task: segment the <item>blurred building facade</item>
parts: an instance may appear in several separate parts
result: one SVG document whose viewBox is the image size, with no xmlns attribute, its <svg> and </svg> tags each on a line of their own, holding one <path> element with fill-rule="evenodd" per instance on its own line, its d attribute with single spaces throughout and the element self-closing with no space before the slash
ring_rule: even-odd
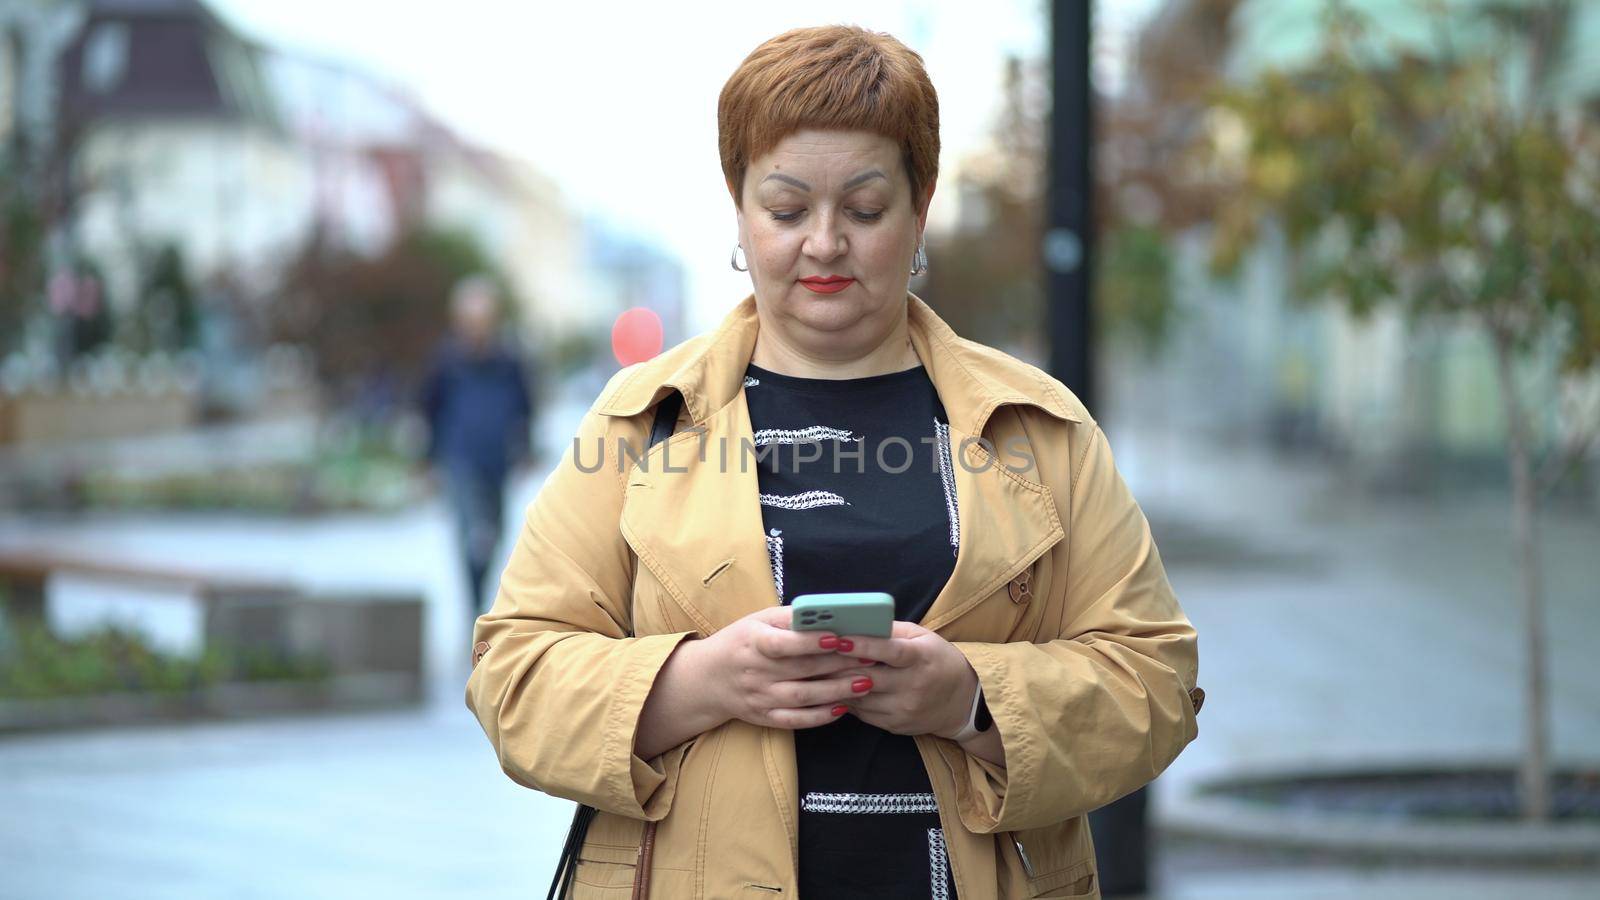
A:
<svg viewBox="0 0 1600 900">
<path fill-rule="evenodd" d="M 1335 305 L 1306 304 L 1295 295 L 1293 259 L 1281 234 L 1267 233 L 1250 253 L 1237 280 L 1220 281 L 1209 273 L 1210 225 L 1203 174 L 1189 172 L 1178 159 L 1199 130 L 1207 129 L 1205 85 L 1243 82 L 1268 69 L 1310 62 L 1323 37 L 1325 0 L 1171 0 L 1160 7 L 1139 33 L 1126 94 L 1109 99 L 1109 117 L 1141 106 L 1156 113 L 1113 126 L 1100 155 L 1105 177 L 1119 187 L 1115 202 L 1131 218 L 1161 225 L 1171 237 L 1174 307 L 1180 337 L 1163 351 L 1179 401 L 1170 406 L 1174 415 L 1194 414 L 1196 426 L 1244 427 L 1287 444 L 1311 446 L 1351 457 L 1383 481 L 1400 485 L 1441 464 L 1467 477 L 1498 477 L 1503 469 L 1505 431 L 1489 342 L 1473 324 L 1430 321 L 1407 324 L 1396 309 L 1384 307 L 1363 323 Z M 1451 4 L 1441 20 L 1423 4 L 1352 0 L 1348 5 L 1370 14 L 1378 44 L 1425 52 L 1437 46 L 1441 25 L 1456 48 L 1469 48 L 1491 38 L 1483 17 L 1468 15 L 1488 0 Z M 1564 57 L 1550 80 L 1556 105 L 1593 109 L 1600 100 L 1600 57 L 1579 52 Z M 1575 4 L 1573 46 L 1586 47 L 1600 39 L 1600 4 Z M 1535 425 L 1548 443 L 1562 439 L 1563 418 L 1554 406 L 1536 411 Z M 1523 373 L 1529 381 L 1555 378 L 1553 356 Z"/>
<path fill-rule="evenodd" d="M 270 285 L 274 267 L 311 224 L 313 179 L 291 134 L 285 129 L 263 70 L 261 54 L 197 4 L 172 0 L 89 3 L 83 27 L 59 59 L 61 129 L 73 158 L 73 195 L 65 233 L 75 252 L 95 261 L 112 307 L 126 313 L 139 299 L 147 256 L 156 242 L 175 244 L 191 281 L 202 282 L 227 271 L 241 284 Z"/>
<path fill-rule="evenodd" d="M 583 225 L 552 180 L 524 162 L 472 145 L 425 111 L 408 94 L 336 62 L 275 50 L 266 62 L 270 80 L 314 180 L 313 214 L 318 232 L 344 247 L 371 256 L 409 228 L 429 226 L 468 233 L 504 269 L 531 330 L 541 333 L 577 327 L 583 320 L 573 312 L 583 308 L 565 299 L 582 294 L 584 280 L 581 249 Z"/>
<path fill-rule="evenodd" d="M 652 245 L 586 220 L 574 211 L 555 181 L 526 163 L 471 143 L 423 108 L 406 91 L 340 62 L 263 45 L 237 32 L 199 0 L 17 0 L 0 6 L 0 147 L 7 174 L 41 190 L 24 201 L 38 208 L 46 236 L 37 250 L 25 250 L 43 271 L 33 295 L 0 299 L 21 311 L 0 349 L 0 436 L 13 435 L 19 396 L 67 389 L 74 368 L 96 368 L 86 356 L 104 352 L 119 358 L 96 371 L 138 367 L 127 355 L 216 356 L 234 383 L 225 389 L 241 409 L 261 400 L 259 385 L 270 355 L 247 323 L 279 301 L 296 260 L 312 245 L 375 259 L 421 228 L 465 236 L 506 280 L 530 347 L 579 335 L 578 345 L 597 348 L 615 315 L 628 305 L 649 305 L 681 329 L 684 277 L 679 264 Z M 75 319 L 89 309 L 104 326 L 95 332 Z M 134 321 L 141 321 L 138 340 L 128 339 Z M 165 381 L 193 386 L 193 377 Z"/>
</svg>

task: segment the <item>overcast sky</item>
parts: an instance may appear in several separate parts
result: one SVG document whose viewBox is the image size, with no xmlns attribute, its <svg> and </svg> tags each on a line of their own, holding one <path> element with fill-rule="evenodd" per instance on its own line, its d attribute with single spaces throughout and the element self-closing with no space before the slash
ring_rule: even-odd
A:
<svg viewBox="0 0 1600 900">
<path fill-rule="evenodd" d="M 718 90 L 742 59 L 763 40 L 792 27 L 844 21 L 891 33 L 923 55 L 941 101 L 942 166 L 948 170 L 987 135 L 999 95 L 1003 61 L 1008 53 L 1037 58 L 1045 53 L 1045 4 L 1039 0 L 928 3 L 813 0 L 807 3 L 698 2 L 686 3 L 514 3 L 496 0 L 419 4 L 367 0 L 210 0 L 227 21 L 266 43 L 340 60 L 407 87 L 429 110 L 471 140 L 531 162 L 559 183 L 575 210 L 601 216 L 661 243 L 682 258 L 688 275 L 692 331 L 709 326 L 749 290 L 748 277 L 727 268 L 736 230 L 717 157 L 715 107 Z M 1099 4 L 1101 23 L 1116 25 L 1154 5 L 1155 0 Z M 951 192 L 936 192 L 935 206 L 951 203 Z"/>
</svg>

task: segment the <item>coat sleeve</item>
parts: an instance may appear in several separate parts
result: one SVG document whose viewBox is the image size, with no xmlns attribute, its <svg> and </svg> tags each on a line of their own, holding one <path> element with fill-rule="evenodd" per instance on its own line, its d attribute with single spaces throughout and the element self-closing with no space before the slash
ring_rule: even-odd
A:
<svg viewBox="0 0 1600 900">
<path fill-rule="evenodd" d="M 522 785 L 631 818 L 657 820 L 666 816 L 673 798 L 679 766 L 691 740 L 647 761 L 633 753 L 638 718 L 657 673 L 686 633 L 630 637 L 634 558 L 619 529 L 624 484 L 618 440 L 641 441 L 636 424 L 589 410 L 575 439 L 529 507 L 491 609 L 477 620 L 473 632 L 475 663 L 466 688 L 466 704 L 477 717 L 508 776 Z"/>
<path fill-rule="evenodd" d="M 966 752 L 953 742 L 940 741 L 940 751 L 955 776 L 961 820 L 970 831 L 984 833 L 1042 827 L 1085 813 L 1130 793 L 1156 778 L 1198 734 L 1190 691 L 1197 685 L 1197 634 L 1182 611 L 1165 574 L 1146 519 L 1117 470 L 1104 434 L 1091 420 L 1071 484 L 1065 596 L 1058 639 L 1040 643 L 956 643 L 976 670 L 1004 748 L 1006 765 L 996 765 Z"/>
</svg>

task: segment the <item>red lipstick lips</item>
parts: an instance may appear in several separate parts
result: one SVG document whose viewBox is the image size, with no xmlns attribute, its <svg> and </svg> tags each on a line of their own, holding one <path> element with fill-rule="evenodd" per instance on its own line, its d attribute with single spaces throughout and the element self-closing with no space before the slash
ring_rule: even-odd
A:
<svg viewBox="0 0 1600 900">
<path fill-rule="evenodd" d="M 841 276 L 829 275 L 827 276 L 813 276 L 799 279 L 800 283 L 810 290 L 816 293 L 836 293 L 848 287 L 854 283 L 854 279 Z"/>
</svg>

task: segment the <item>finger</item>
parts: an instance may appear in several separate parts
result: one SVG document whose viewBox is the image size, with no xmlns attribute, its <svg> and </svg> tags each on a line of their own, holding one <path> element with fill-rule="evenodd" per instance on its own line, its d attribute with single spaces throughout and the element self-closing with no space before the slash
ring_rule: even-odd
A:
<svg viewBox="0 0 1600 900">
<path fill-rule="evenodd" d="M 751 618 L 777 628 L 790 629 L 792 621 L 792 608 L 787 606 L 774 606 L 764 608 L 753 614 Z"/>
<path fill-rule="evenodd" d="M 795 709 L 791 708 L 772 709 L 767 718 L 770 726 L 795 730 L 816 727 L 834 722 L 848 711 L 848 707 L 843 704 L 832 704 L 827 706 Z"/>
<path fill-rule="evenodd" d="M 762 655 L 771 659 L 781 659 L 823 654 L 836 654 L 838 637 L 830 632 L 800 632 L 772 626 L 760 627 L 754 641 L 755 649 Z"/>
<path fill-rule="evenodd" d="M 899 637 L 882 638 L 859 636 L 848 636 L 853 646 L 848 655 L 855 658 L 867 658 L 879 663 L 894 667 L 905 667 L 914 664 L 919 657 L 919 648 L 915 646 L 915 639 Z"/>
<path fill-rule="evenodd" d="M 868 677 L 874 682 L 874 694 L 901 694 L 918 688 L 916 671 L 884 665 L 872 667 L 859 667 L 841 672 L 835 677 L 847 678 Z"/>
<path fill-rule="evenodd" d="M 773 663 L 783 680 L 799 680 L 833 676 L 851 672 L 862 674 L 868 674 L 867 670 L 872 667 L 862 665 L 855 657 L 847 657 L 834 653 L 824 653 L 817 656 L 790 657 Z"/>
<path fill-rule="evenodd" d="M 898 734 L 912 733 L 902 726 L 901 721 L 895 714 L 868 707 L 862 704 L 850 704 L 849 713 L 865 723 L 885 731 Z"/>
<path fill-rule="evenodd" d="M 908 698 L 903 695 L 895 695 L 875 690 L 849 702 L 851 711 L 870 724 L 887 723 L 900 730 L 909 723 L 920 721 L 923 717 Z"/>
<path fill-rule="evenodd" d="M 899 708 L 891 698 L 883 696 L 875 696 L 874 692 L 869 692 L 850 701 L 851 712 L 856 714 L 865 721 L 869 721 L 869 717 L 884 720 L 888 719 L 899 713 Z"/>
<path fill-rule="evenodd" d="M 853 700 L 870 693 L 874 683 L 870 677 L 862 675 L 800 681 L 779 682 L 772 685 L 766 694 L 775 706 L 786 708 L 822 707 Z"/>
<path fill-rule="evenodd" d="M 909 639 L 934 633 L 919 624 L 897 620 L 892 623 L 890 638 L 896 638 Z M 852 639 L 864 638 L 885 639 L 880 637 L 843 633 L 845 637 Z"/>
</svg>

